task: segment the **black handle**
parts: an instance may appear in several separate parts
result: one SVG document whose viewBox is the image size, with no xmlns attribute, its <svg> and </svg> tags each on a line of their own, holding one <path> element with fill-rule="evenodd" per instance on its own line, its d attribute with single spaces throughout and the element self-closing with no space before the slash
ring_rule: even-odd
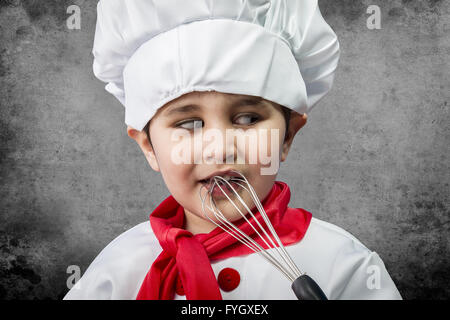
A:
<svg viewBox="0 0 450 320">
<path fill-rule="evenodd" d="M 319 286 L 312 278 L 305 274 L 299 277 L 293 282 L 291 287 L 295 294 L 299 300 L 328 300 L 326 296 Z"/>
</svg>

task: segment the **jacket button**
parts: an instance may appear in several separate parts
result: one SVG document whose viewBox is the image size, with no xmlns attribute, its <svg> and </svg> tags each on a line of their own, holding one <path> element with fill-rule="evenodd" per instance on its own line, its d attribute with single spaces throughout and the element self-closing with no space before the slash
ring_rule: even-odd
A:
<svg viewBox="0 0 450 320">
<path fill-rule="evenodd" d="M 221 270 L 218 276 L 218 282 L 221 289 L 226 292 L 234 290 L 239 284 L 240 282 L 240 276 L 238 272 L 234 269 L 230 268 L 223 268 L 225 269 Z"/>
<path fill-rule="evenodd" d="M 185 295 L 184 289 L 181 281 L 181 279 L 178 275 L 176 282 L 176 286 L 175 288 L 176 294 L 181 296 Z"/>
</svg>

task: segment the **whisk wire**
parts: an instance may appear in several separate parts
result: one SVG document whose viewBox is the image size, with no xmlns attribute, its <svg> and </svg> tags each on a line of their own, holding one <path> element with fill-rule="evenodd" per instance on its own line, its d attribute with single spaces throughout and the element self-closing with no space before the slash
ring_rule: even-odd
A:
<svg viewBox="0 0 450 320">
<path fill-rule="evenodd" d="M 247 181 L 250 191 L 242 185 L 238 183 L 237 184 L 244 188 L 248 192 L 251 194 L 252 198 L 256 205 L 264 221 L 278 244 L 278 246 L 276 246 L 271 237 L 267 233 L 265 229 L 261 225 L 255 217 L 257 223 L 264 233 L 270 240 L 273 246 L 271 247 L 268 245 L 269 248 L 275 249 L 283 260 L 288 266 L 296 277 L 301 275 L 300 271 L 287 252 L 284 246 L 279 238 L 270 221 L 262 205 L 257 197 L 256 193 L 251 185 Z M 254 217 L 252 213 L 250 210 L 250 214 Z M 259 234 L 259 233 L 255 230 Z"/>
<path fill-rule="evenodd" d="M 283 258 L 283 259 L 288 265 L 292 270 L 294 274 L 297 278 L 302 274 L 301 272 L 290 256 L 279 238 L 262 205 L 257 196 L 256 192 L 246 178 L 242 174 L 242 176 L 249 188 L 251 192 L 250 192 L 253 200 L 265 222 L 270 231 L 275 238 L 278 244 L 278 247 L 274 245 L 274 246 Z M 264 228 L 261 229 L 265 232 Z"/>
<path fill-rule="evenodd" d="M 212 199 L 214 207 L 216 211 L 209 207 L 210 210 L 214 212 L 218 212 L 215 216 L 223 224 L 218 224 L 208 217 L 208 219 L 218 226 L 223 230 L 231 235 L 236 239 L 248 247 L 253 251 L 261 255 L 265 258 L 271 263 L 289 279 L 293 282 L 295 280 L 285 269 L 276 259 L 270 252 L 265 250 L 262 246 L 252 239 L 240 229 L 226 219 L 216 205 L 214 199 Z M 223 227 L 225 225 L 227 229 Z"/>
<path fill-rule="evenodd" d="M 225 218 L 220 210 L 215 205 L 214 199 L 212 199 L 213 205 L 218 212 L 215 216 L 222 224 L 218 224 L 207 215 L 206 216 L 211 222 L 232 236 L 237 240 L 245 245 L 253 251 L 260 254 L 276 267 L 279 271 L 283 273 L 286 277 L 292 281 L 294 280 L 290 274 L 286 273 L 283 267 L 269 252 L 264 250 L 257 242 L 251 241 L 248 240 L 248 236 L 241 230 L 231 223 Z M 202 207 L 204 212 L 205 212 L 204 208 L 206 195 L 202 200 Z M 210 211 L 215 212 L 214 209 L 209 206 L 207 206 Z M 224 228 L 225 225 L 228 228 Z"/>
<path fill-rule="evenodd" d="M 242 199 L 242 198 L 238 196 L 238 200 L 242 203 L 247 210 L 249 214 L 253 217 L 253 219 L 262 231 L 266 237 L 271 243 L 272 245 L 269 244 L 264 237 L 264 236 L 259 233 L 257 228 L 254 227 L 254 226 L 238 208 L 233 204 L 235 207 L 249 224 L 255 232 L 266 245 L 268 249 L 275 249 L 275 251 L 287 265 L 290 270 L 286 272 L 290 272 L 290 277 L 296 276 L 296 270 L 292 268 L 288 260 L 285 256 L 283 250 L 282 252 L 281 247 L 276 246 L 272 238 L 267 233 L 265 229 L 259 222 L 255 217 L 251 211 Z M 253 198 L 256 197 L 256 193 L 252 193 L 252 190 L 248 190 L 245 186 L 234 181 L 237 184 L 244 188 L 248 192 L 249 192 L 256 205 L 260 201 Z M 263 217 L 267 225 L 271 225 L 270 221 L 264 211 L 259 211 L 265 213 L 260 215 Z M 230 187 L 235 193 L 234 188 Z M 219 184 L 218 188 L 219 187 L 223 191 Z M 229 184 L 226 180 L 225 183 Z M 265 250 L 261 248 L 261 246 L 260 249 Z"/>
<path fill-rule="evenodd" d="M 261 238 L 268 248 L 272 248 L 271 247 L 265 239 L 258 231 L 251 222 L 247 219 L 246 215 L 242 213 L 243 212 L 230 200 L 230 202 L 232 202 L 233 206 L 238 210 L 241 215 L 245 220 L 252 228 L 257 235 Z M 261 225 L 257 219 L 253 219 L 258 225 L 275 248 L 275 245 L 273 241 L 269 236 L 265 230 Z M 241 203 L 247 210 L 247 211 L 251 213 L 251 211 L 241 197 L 238 196 L 238 199 Z M 227 183 L 235 194 L 238 195 L 236 191 L 232 188 L 230 183 L 224 179 L 225 183 Z M 222 192 L 224 192 L 221 186 L 219 184 L 218 186 Z M 239 185 L 245 189 L 249 192 L 244 186 L 236 182 Z M 251 214 L 253 218 L 254 218 L 253 214 Z M 224 194 L 228 197 L 229 199 L 228 195 Z M 236 181 L 235 179 L 234 182 Z"/>
<path fill-rule="evenodd" d="M 272 235 L 272 237 L 267 233 L 266 228 L 263 227 L 242 198 L 228 181 L 222 177 L 216 176 L 210 179 L 210 187 L 203 198 L 200 189 L 200 196 L 202 203 L 203 214 L 213 223 L 255 252 L 261 255 L 278 269 L 284 275 L 292 282 L 302 274 L 290 256 L 279 238 L 253 188 L 246 178 L 240 172 L 234 171 L 242 178 L 232 177 L 231 181 L 249 193 L 252 199 L 267 227 Z M 217 206 L 212 194 L 215 187 L 218 187 L 225 196 L 267 247 L 274 250 L 265 250 L 261 245 L 226 218 Z M 236 197 L 261 230 L 264 236 L 257 229 L 235 203 L 228 195 L 226 191 L 222 188 L 221 184 L 226 184 L 228 188 Z M 205 203 L 208 194 L 210 205 L 206 205 L 209 211 L 211 211 L 219 223 L 210 218 L 205 209 Z M 273 254 L 273 252 L 278 254 L 284 264 L 279 261 Z"/>
</svg>

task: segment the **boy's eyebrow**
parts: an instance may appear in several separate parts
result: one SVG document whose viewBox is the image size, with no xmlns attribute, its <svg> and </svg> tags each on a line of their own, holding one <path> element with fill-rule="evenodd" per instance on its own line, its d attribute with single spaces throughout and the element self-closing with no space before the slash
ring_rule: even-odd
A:
<svg viewBox="0 0 450 320">
<path fill-rule="evenodd" d="M 168 117 L 174 114 L 185 114 L 190 112 L 197 111 L 201 109 L 202 108 L 197 105 L 193 104 L 187 104 L 189 105 L 184 105 L 179 107 L 175 107 L 171 108 L 164 113 L 164 117 Z M 260 103 L 264 100 L 260 97 L 252 97 L 248 98 L 245 98 L 239 99 L 230 106 L 232 108 L 238 108 L 243 106 L 252 105 L 260 105 L 265 107 L 268 105 Z"/>
<path fill-rule="evenodd" d="M 165 112 L 165 116 L 168 117 L 174 114 L 178 113 L 183 114 L 183 113 L 187 113 L 201 109 L 198 105 L 193 104 L 190 104 L 179 107 L 176 107 L 172 108 Z"/>
<path fill-rule="evenodd" d="M 233 103 L 231 107 L 234 108 L 251 105 L 258 105 L 260 104 L 265 106 L 265 104 L 262 104 L 263 98 L 261 97 L 248 97 L 240 99 L 239 100 Z"/>
</svg>

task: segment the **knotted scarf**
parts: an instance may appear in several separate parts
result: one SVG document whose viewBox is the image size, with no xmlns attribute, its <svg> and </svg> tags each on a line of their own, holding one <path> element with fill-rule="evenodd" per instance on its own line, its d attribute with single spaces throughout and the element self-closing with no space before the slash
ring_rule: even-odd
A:
<svg viewBox="0 0 450 320">
<path fill-rule="evenodd" d="M 237 241 L 234 237 L 217 227 L 208 233 L 195 234 L 183 229 L 185 216 L 184 208 L 170 195 L 150 215 L 151 226 L 163 250 L 152 265 L 143 282 L 137 296 L 137 300 L 170 300 L 174 298 L 176 283 L 178 276 L 180 278 L 187 300 L 222 300 L 217 280 L 211 266 L 211 261 L 254 253 L 251 249 Z M 285 246 L 296 243 L 302 239 L 310 223 L 312 213 L 300 208 L 289 208 L 290 190 L 287 184 L 276 180 L 274 185 L 262 204 L 280 239 Z M 240 219 L 234 223 L 239 226 L 242 231 L 251 236 L 264 247 L 267 247 L 257 235 L 245 219 Z M 255 217 L 264 227 L 265 225 L 260 214 L 254 208 Z M 253 219 L 249 219 L 251 224 Z"/>
</svg>

